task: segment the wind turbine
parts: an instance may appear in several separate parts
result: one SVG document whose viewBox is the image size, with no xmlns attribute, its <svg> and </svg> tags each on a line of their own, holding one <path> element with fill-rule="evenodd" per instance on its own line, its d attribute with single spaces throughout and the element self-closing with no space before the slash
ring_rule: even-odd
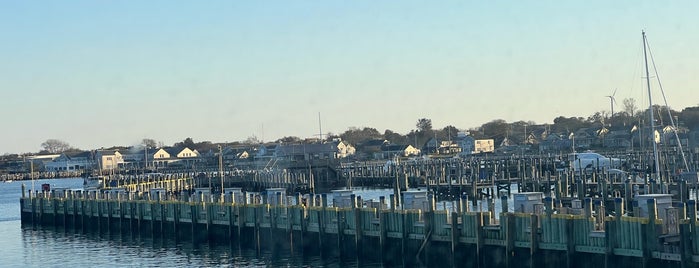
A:
<svg viewBox="0 0 699 268">
<path fill-rule="evenodd" d="M 610 99 L 611 113 L 611 117 L 613 117 L 614 113 L 614 105 L 616 101 L 615 100 L 615 94 L 617 90 L 618 89 L 615 89 L 612 95 L 604 96 L 607 97 Z"/>
</svg>

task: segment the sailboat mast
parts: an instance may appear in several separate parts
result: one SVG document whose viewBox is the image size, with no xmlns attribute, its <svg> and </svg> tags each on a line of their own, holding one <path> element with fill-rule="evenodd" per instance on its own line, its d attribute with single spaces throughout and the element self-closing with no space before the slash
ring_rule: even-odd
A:
<svg viewBox="0 0 699 268">
<path fill-rule="evenodd" d="M 660 169 L 658 153 L 657 144 L 655 141 L 655 129 L 652 97 L 649 71 L 647 55 L 647 40 L 646 36 L 645 31 L 642 30 L 644 59 L 647 85 L 649 102 L 649 111 L 650 127 L 651 125 L 650 132 L 651 142 L 653 146 L 653 155 L 655 168 L 653 171 L 654 178 L 659 179 L 659 169 Z M 658 182 L 662 183 L 661 181 Z"/>
</svg>

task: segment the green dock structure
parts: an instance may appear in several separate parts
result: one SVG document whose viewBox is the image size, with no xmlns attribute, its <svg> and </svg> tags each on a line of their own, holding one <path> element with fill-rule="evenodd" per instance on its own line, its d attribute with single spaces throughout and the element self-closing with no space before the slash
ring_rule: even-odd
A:
<svg viewBox="0 0 699 268">
<path fill-rule="evenodd" d="M 194 243 L 215 242 L 262 250 L 286 250 L 301 254 L 337 255 L 342 259 L 374 259 L 391 266 L 466 267 L 660 267 L 699 267 L 699 237 L 696 201 L 658 204 L 664 196 L 650 196 L 639 205 L 640 201 L 631 202 L 634 207 L 627 209 L 623 198 L 613 198 L 614 207 L 607 209 L 601 201 L 588 198 L 574 201 L 573 207 L 562 207 L 559 201 L 547 196 L 535 205 L 531 213 L 508 207 L 507 196 L 502 196 L 502 213 L 468 211 L 468 206 L 460 205 L 451 210 L 436 210 L 434 195 L 429 194 L 422 209 L 400 209 L 393 203 L 387 205 L 384 197 L 372 207 L 366 207 L 359 196 L 350 195 L 351 202 L 345 207 L 328 206 L 327 194 L 311 195 L 307 201 L 300 195 L 288 197 L 280 192 L 260 197 L 259 193 L 231 192 L 219 196 L 197 191 L 192 194 L 169 195 L 158 190 L 139 192 L 53 190 L 40 192 L 26 191 L 24 187 L 20 201 L 21 219 L 23 226 L 52 226 L 78 232 L 94 232 L 180 240 Z M 617 216 L 607 216 L 609 211 L 624 212 Z M 623 216 L 633 213 L 644 217 Z"/>
</svg>

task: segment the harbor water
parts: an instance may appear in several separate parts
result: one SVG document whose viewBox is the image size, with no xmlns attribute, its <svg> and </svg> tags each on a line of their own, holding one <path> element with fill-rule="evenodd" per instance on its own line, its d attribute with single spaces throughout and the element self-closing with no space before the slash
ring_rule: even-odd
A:
<svg viewBox="0 0 699 268">
<path fill-rule="evenodd" d="M 290 252 L 262 252 L 258 254 L 254 249 L 232 248 L 226 245 L 194 244 L 188 241 L 132 236 L 123 236 L 81 232 L 60 227 L 21 227 L 19 203 L 22 182 L 31 190 L 31 181 L 16 181 L 9 183 L 0 183 L 0 247 L 0 267 L 361 267 L 380 267 L 378 263 L 369 263 L 358 260 L 340 260 L 331 256 L 312 255 L 308 256 L 294 255 Z M 72 188 L 82 188 L 82 179 L 35 180 L 35 189 L 39 189 L 41 184 L 48 183 L 53 187 Z"/>
<path fill-rule="evenodd" d="M 43 227 L 21 226 L 19 204 L 22 183 L 28 189 L 32 189 L 32 181 L 15 181 L 0 184 L 0 237 L 2 254 L 0 258 L 0 266 L 33 267 L 160 267 L 164 266 L 185 267 L 382 267 L 377 261 L 351 259 L 347 260 L 334 256 L 322 256 L 312 253 L 303 255 L 287 251 L 279 252 L 262 251 L 258 253 L 253 247 L 241 248 L 215 244 L 194 244 L 189 241 L 177 241 L 173 239 L 152 238 L 148 236 L 109 234 L 91 232 L 83 233 L 78 230 L 66 229 L 62 227 Z M 82 178 L 66 179 L 36 180 L 33 185 L 34 189 L 40 189 L 42 184 L 48 183 L 53 188 L 81 189 L 82 185 Z M 356 189 L 352 192 L 366 200 L 378 200 L 382 195 L 388 199 L 393 190 L 388 189 L 371 190 L 365 189 Z M 438 210 L 453 210 L 456 202 L 438 202 L 436 206 Z M 472 210 L 487 210 L 487 202 L 479 202 L 474 206 L 468 203 Z M 500 200 L 496 199 L 492 201 L 497 214 L 501 210 Z"/>
</svg>

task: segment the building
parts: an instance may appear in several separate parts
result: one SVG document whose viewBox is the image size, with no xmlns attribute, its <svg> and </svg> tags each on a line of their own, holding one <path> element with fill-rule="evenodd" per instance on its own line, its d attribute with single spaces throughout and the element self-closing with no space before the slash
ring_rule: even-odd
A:
<svg viewBox="0 0 699 268">
<path fill-rule="evenodd" d="M 194 164 L 201 161 L 200 155 L 196 150 L 192 150 L 186 147 L 170 147 L 168 148 L 161 148 L 156 151 L 152 155 L 153 161 L 153 165 L 155 168 L 164 167 L 179 166 L 186 167 L 190 167 Z"/>
<path fill-rule="evenodd" d="M 478 139 L 480 140 L 475 140 L 475 144 L 474 148 L 473 153 L 477 154 L 480 153 L 490 153 L 494 152 L 494 140 L 492 139 Z"/>
<path fill-rule="evenodd" d="M 58 157 L 48 162 L 44 162 L 44 167 L 45 171 L 53 172 L 66 171 L 83 171 L 87 169 L 93 169 L 96 163 L 95 161 L 94 152 L 87 151 L 83 152 L 67 152 L 63 153 Z"/>
<path fill-rule="evenodd" d="M 391 159 L 395 157 L 400 157 L 417 156 L 420 154 L 420 150 L 410 145 L 390 144 L 386 144 L 381 147 L 381 152 L 374 155 L 374 159 Z"/>
<path fill-rule="evenodd" d="M 98 150 L 95 155 L 97 163 L 99 168 L 104 171 L 104 170 L 109 171 L 117 169 L 122 166 L 125 162 L 123 158 L 121 153 L 117 150 Z"/>
</svg>

